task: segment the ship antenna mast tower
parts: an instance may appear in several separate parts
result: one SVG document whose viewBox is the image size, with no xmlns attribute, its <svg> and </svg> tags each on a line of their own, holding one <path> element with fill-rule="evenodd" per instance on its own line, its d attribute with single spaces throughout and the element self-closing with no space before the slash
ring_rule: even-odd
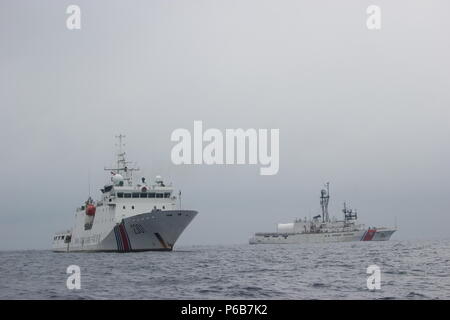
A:
<svg viewBox="0 0 450 320">
<path fill-rule="evenodd" d="M 328 182 L 325 184 L 326 190 L 322 188 L 321 193 L 320 201 L 322 212 L 322 218 L 323 222 L 329 222 L 328 206 L 329 202 L 330 195 L 329 194 L 329 182 Z"/>
<path fill-rule="evenodd" d="M 344 202 L 344 209 L 342 210 L 344 214 L 344 221 L 346 222 L 352 220 L 356 220 L 357 218 L 357 210 L 355 209 L 348 209 L 346 205 L 346 202 Z"/>
<path fill-rule="evenodd" d="M 122 147 L 126 146 L 125 145 L 122 140 L 123 139 L 127 136 L 120 134 L 115 136 L 118 140 L 118 144 L 115 146 L 118 146 L 117 163 L 117 168 L 120 168 L 121 161 L 122 159 L 125 160 L 125 152 L 122 151 Z"/>
<path fill-rule="evenodd" d="M 117 161 L 117 167 L 115 168 L 105 168 L 105 170 L 110 171 L 114 174 L 121 174 L 128 183 L 128 185 L 132 186 L 132 177 L 133 171 L 139 171 L 139 168 L 128 167 L 131 162 L 127 161 L 125 157 L 126 153 L 122 150 L 122 147 L 126 145 L 123 143 L 123 139 L 127 136 L 120 134 L 116 136 L 115 136 L 118 140 L 118 144 L 115 145 L 118 146 Z"/>
</svg>

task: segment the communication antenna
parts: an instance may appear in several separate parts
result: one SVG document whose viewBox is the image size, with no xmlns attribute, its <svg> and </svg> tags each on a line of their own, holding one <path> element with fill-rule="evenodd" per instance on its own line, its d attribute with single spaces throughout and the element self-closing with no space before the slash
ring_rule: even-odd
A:
<svg viewBox="0 0 450 320">
<path fill-rule="evenodd" d="M 122 147 L 126 146 L 125 145 L 123 142 L 123 140 L 126 136 L 121 134 L 114 136 L 118 139 L 118 143 L 116 143 L 116 145 L 118 148 L 118 153 L 117 168 L 120 168 L 120 157 L 125 155 L 123 154 L 122 153 Z"/>
<path fill-rule="evenodd" d="M 88 195 L 90 199 L 91 196 L 91 188 L 90 169 L 88 171 Z"/>
<path fill-rule="evenodd" d="M 179 206 L 181 212 L 181 190 L 179 190 Z"/>
<path fill-rule="evenodd" d="M 322 189 L 321 192 L 320 202 L 322 211 L 322 218 L 323 222 L 329 222 L 328 205 L 330 196 L 329 195 L 329 183 L 328 181 L 325 185 L 326 189 Z"/>
<path fill-rule="evenodd" d="M 125 155 L 127 154 L 121 149 L 126 145 L 123 143 L 123 139 L 127 136 L 120 134 L 116 136 L 114 136 L 118 139 L 118 143 L 115 145 L 118 147 L 117 162 L 117 167 L 115 168 L 103 168 L 107 171 L 111 171 L 115 174 L 121 174 L 124 176 L 124 180 L 126 180 L 131 187 L 132 184 L 132 175 L 134 171 L 138 171 L 140 169 L 137 167 L 128 166 L 132 163 L 131 162 L 126 160 Z"/>
</svg>

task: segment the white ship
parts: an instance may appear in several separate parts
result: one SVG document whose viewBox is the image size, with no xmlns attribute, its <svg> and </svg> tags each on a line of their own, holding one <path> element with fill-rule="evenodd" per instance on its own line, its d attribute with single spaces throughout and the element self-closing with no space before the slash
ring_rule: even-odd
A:
<svg viewBox="0 0 450 320">
<path fill-rule="evenodd" d="M 104 169 L 111 172 L 111 182 L 103 187 L 100 201 L 93 201 L 90 196 L 85 203 L 76 209 L 74 226 L 71 230 L 55 234 L 53 240 L 53 251 L 60 252 L 95 251 L 128 252 L 138 251 L 161 250 L 171 251 L 180 235 L 197 214 L 197 211 L 189 210 L 181 210 L 181 199 L 177 209 L 177 198 L 171 185 L 166 185 L 161 177 L 157 176 L 154 184 L 147 184 L 146 179 L 142 178 L 140 183 L 135 184 L 132 175 L 138 168 L 129 167 L 130 162 L 126 161 L 125 154 L 122 150 L 122 141 L 123 135 L 119 135 L 119 149 L 116 168 Z M 177 197 L 182 197 L 180 192 Z"/>
<path fill-rule="evenodd" d="M 320 205 L 321 203 L 322 214 L 316 216 L 311 219 L 298 219 L 291 223 L 286 223 L 278 224 L 276 233 L 256 233 L 249 241 L 250 244 L 293 244 L 324 242 L 364 241 L 384 241 L 389 240 L 392 235 L 396 230 L 396 228 L 378 227 L 367 227 L 363 224 L 357 223 L 358 215 L 356 210 L 348 209 L 344 202 L 344 220 L 337 220 L 336 218 L 330 219 L 328 212 L 328 205 L 330 197 L 329 192 L 329 183 L 326 183 L 326 189 L 321 189 Z"/>
</svg>

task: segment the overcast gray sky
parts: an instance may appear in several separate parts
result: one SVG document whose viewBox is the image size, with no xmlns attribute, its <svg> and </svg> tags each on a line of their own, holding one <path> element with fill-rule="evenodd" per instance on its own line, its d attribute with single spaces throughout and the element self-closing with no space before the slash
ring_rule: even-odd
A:
<svg viewBox="0 0 450 320">
<path fill-rule="evenodd" d="M 450 25 L 448 1 L 316 1 L 282 0 L 21 1 L 1 0 L 0 5 L 0 96 L 1 120 L 0 249 L 50 248 L 53 232 L 69 228 L 73 222 L 74 209 L 88 196 L 88 175 L 95 195 L 110 176 L 102 168 L 114 161 L 114 134 L 127 134 L 127 150 L 130 160 L 136 160 L 147 178 L 160 174 L 183 190 L 183 206 L 201 212 L 180 238 L 178 245 L 246 243 L 254 231 L 274 231 L 276 223 L 315 214 L 319 211 L 319 194 L 324 182 L 331 181 L 330 212 L 340 217 L 343 200 L 358 209 L 362 221 L 369 225 L 393 225 L 396 216 L 399 230 L 392 239 L 440 238 L 449 236 L 450 214 L 449 184 L 450 180 Z M 205 128 L 280 128 L 280 171 L 276 176 L 259 176 L 259 166 L 174 166 L 170 159 L 170 135 L 175 128 L 192 129 L 194 120 L 202 120 Z M 366 8 L 372 4 L 380 5 L 382 12 L 382 30 L 370 32 L 366 27 Z M 82 14 L 82 30 L 70 31 L 66 26 L 68 4 L 79 4 Z"/>
</svg>

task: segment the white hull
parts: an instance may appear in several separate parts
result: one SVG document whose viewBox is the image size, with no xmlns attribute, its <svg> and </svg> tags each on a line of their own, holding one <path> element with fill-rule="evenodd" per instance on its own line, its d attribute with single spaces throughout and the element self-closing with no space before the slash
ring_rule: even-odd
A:
<svg viewBox="0 0 450 320">
<path fill-rule="evenodd" d="M 64 243 L 64 240 L 54 241 L 53 251 L 58 252 L 76 252 L 99 251 L 128 252 L 159 250 L 168 251 L 172 250 L 175 243 L 183 231 L 193 219 L 197 215 L 197 211 L 187 210 L 167 210 L 165 211 L 155 211 L 136 215 L 131 217 L 125 218 L 119 223 L 115 225 L 108 231 L 101 234 L 96 234 L 94 228 L 69 243 Z"/>
<path fill-rule="evenodd" d="M 177 198 L 174 194 L 172 184 L 166 184 L 160 176 L 156 176 L 154 183 L 147 184 L 146 177 L 142 177 L 140 183 L 134 183 L 132 173 L 140 169 L 130 167 L 122 148 L 124 135 L 119 135 L 119 151 L 117 155 L 117 162 L 114 168 L 106 169 L 111 175 L 111 182 L 106 184 L 101 190 L 102 194 L 98 201 L 94 201 L 90 196 L 75 212 L 75 220 L 73 226 L 70 230 L 55 234 L 53 238 L 53 251 L 60 252 L 75 252 L 98 251 L 124 252 L 158 250 L 172 250 L 177 240 L 183 231 L 197 215 L 197 211 L 189 210 L 181 210 L 181 200 L 179 209 L 177 211 Z M 177 196 L 181 197 L 181 190 Z"/>
<path fill-rule="evenodd" d="M 395 228 L 378 227 L 371 227 L 367 228 L 362 224 L 358 223 L 358 216 L 357 211 L 347 207 L 345 202 L 343 211 L 344 215 L 344 220 L 339 220 L 335 218 L 330 218 L 328 210 L 328 205 L 330 197 L 329 190 L 329 183 L 326 183 L 326 189 L 321 190 L 320 202 L 322 213 L 309 219 L 297 219 L 291 223 L 279 223 L 277 227 L 277 232 L 271 233 L 256 233 L 249 241 L 250 244 L 292 244 L 315 243 L 343 242 L 358 241 L 384 241 L 389 240 L 392 235 L 396 230 Z"/>
<path fill-rule="evenodd" d="M 250 239 L 249 244 L 291 244 L 314 243 L 342 242 L 357 241 L 384 241 L 389 240 L 392 235 L 396 230 L 394 229 L 382 228 L 384 229 L 373 229 L 359 230 L 344 232 L 338 232 L 306 233 L 258 233 Z"/>
</svg>

